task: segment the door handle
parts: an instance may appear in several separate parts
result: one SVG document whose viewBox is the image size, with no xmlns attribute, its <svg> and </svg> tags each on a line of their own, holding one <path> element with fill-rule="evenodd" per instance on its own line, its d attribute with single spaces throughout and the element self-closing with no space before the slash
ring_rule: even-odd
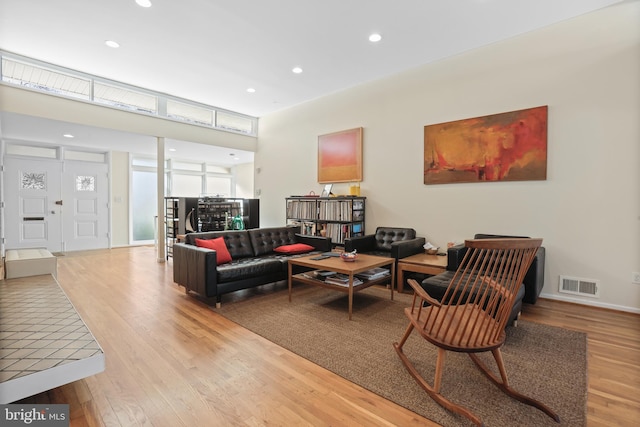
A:
<svg viewBox="0 0 640 427">
<path fill-rule="evenodd" d="M 59 205 L 63 205 L 63 201 L 62 200 L 58 200 L 54 202 L 56 203 L 54 204 Z"/>
</svg>

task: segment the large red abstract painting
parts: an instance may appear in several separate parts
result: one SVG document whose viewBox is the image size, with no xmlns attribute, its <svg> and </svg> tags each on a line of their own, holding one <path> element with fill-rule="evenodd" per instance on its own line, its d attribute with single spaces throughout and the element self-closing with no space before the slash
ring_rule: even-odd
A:
<svg viewBox="0 0 640 427">
<path fill-rule="evenodd" d="M 318 183 L 357 182 L 362 181 L 362 127 L 323 135 L 318 137 Z"/>
<path fill-rule="evenodd" d="M 545 180 L 547 167 L 547 122 L 548 106 L 534 108 L 425 126 L 424 131 L 424 184 L 501 181 Z"/>
</svg>

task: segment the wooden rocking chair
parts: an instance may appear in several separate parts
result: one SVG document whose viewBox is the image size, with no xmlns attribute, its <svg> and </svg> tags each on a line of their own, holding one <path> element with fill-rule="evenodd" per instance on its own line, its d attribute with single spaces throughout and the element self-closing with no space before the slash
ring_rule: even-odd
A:
<svg viewBox="0 0 640 427">
<path fill-rule="evenodd" d="M 468 409 L 452 402 L 440 394 L 441 380 L 447 350 L 467 353 L 476 366 L 497 386 L 511 397 L 541 410 L 559 423 L 559 416 L 542 403 L 519 393 L 509 386 L 500 348 L 505 340 L 505 328 L 518 290 L 533 259 L 543 239 L 481 239 L 465 241 L 467 249 L 464 259 L 451 281 L 441 301 L 434 299 L 412 278 L 409 282 L 415 292 L 412 307 L 406 308 L 405 313 L 410 322 L 400 342 L 393 344 L 402 362 L 421 387 L 441 406 L 466 417 L 477 425 L 483 425 L 482 421 Z M 401 349 L 414 329 L 426 340 L 438 347 L 438 352 L 433 386 L 427 383 Z M 478 358 L 476 353 L 491 351 L 500 373 L 501 380 Z"/>
</svg>

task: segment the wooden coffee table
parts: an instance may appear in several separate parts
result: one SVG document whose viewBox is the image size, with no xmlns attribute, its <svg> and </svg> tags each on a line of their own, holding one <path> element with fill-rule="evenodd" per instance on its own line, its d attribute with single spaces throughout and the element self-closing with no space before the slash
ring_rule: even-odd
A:
<svg viewBox="0 0 640 427">
<path fill-rule="evenodd" d="M 288 279 L 289 303 L 292 299 L 292 284 L 293 280 L 311 285 L 323 287 L 342 292 L 348 293 L 349 298 L 348 303 L 348 310 L 349 320 L 352 320 L 352 314 L 353 294 L 356 292 L 377 284 L 382 284 L 389 282 L 390 286 L 391 298 L 393 300 L 395 272 L 394 259 L 392 258 L 375 256 L 362 254 L 358 254 L 357 259 L 353 262 L 345 262 L 339 257 L 331 257 L 320 260 L 312 260 L 316 255 L 312 255 L 288 260 Z M 316 270 L 320 270 L 333 271 L 337 273 L 341 273 L 349 276 L 349 284 L 344 286 L 328 283 L 315 278 L 308 274 L 303 273 L 292 275 L 292 269 L 294 265 L 306 267 Z M 391 274 L 382 278 L 371 280 L 364 280 L 362 284 L 354 285 L 353 283 L 354 275 L 372 268 L 390 266 Z"/>
<path fill-rule="evenodd" d="M 447 262 L 447 256 L 430 255 L 425 253 L 421 253 L 400 259 L 398 262 L 398 274 L 397 291 L 401 293 L 404 287 L 404 273 L 408 271 L 418 273 L 434 275 L 442 273 L 446 270 Z"/>
</svg>

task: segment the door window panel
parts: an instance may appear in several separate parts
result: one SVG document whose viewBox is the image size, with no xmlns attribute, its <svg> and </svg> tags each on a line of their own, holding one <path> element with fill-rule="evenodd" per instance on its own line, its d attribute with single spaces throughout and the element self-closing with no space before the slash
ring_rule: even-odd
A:
<svg viewBox="0 0 640 427">
<path fill-rule="evenodd" d="M 42 190 L 46 190 L 46 182 L 45 173 L 23 172 L 21 179 L 21 188 L 24 189 Z"/>
<path fill-rule="evenodd" d="M 76 179 L 76 191 L 86 191 L 91 192 L 95 191 L 95 177 L 93 176 L 77 176 Z"/>
</svg>

